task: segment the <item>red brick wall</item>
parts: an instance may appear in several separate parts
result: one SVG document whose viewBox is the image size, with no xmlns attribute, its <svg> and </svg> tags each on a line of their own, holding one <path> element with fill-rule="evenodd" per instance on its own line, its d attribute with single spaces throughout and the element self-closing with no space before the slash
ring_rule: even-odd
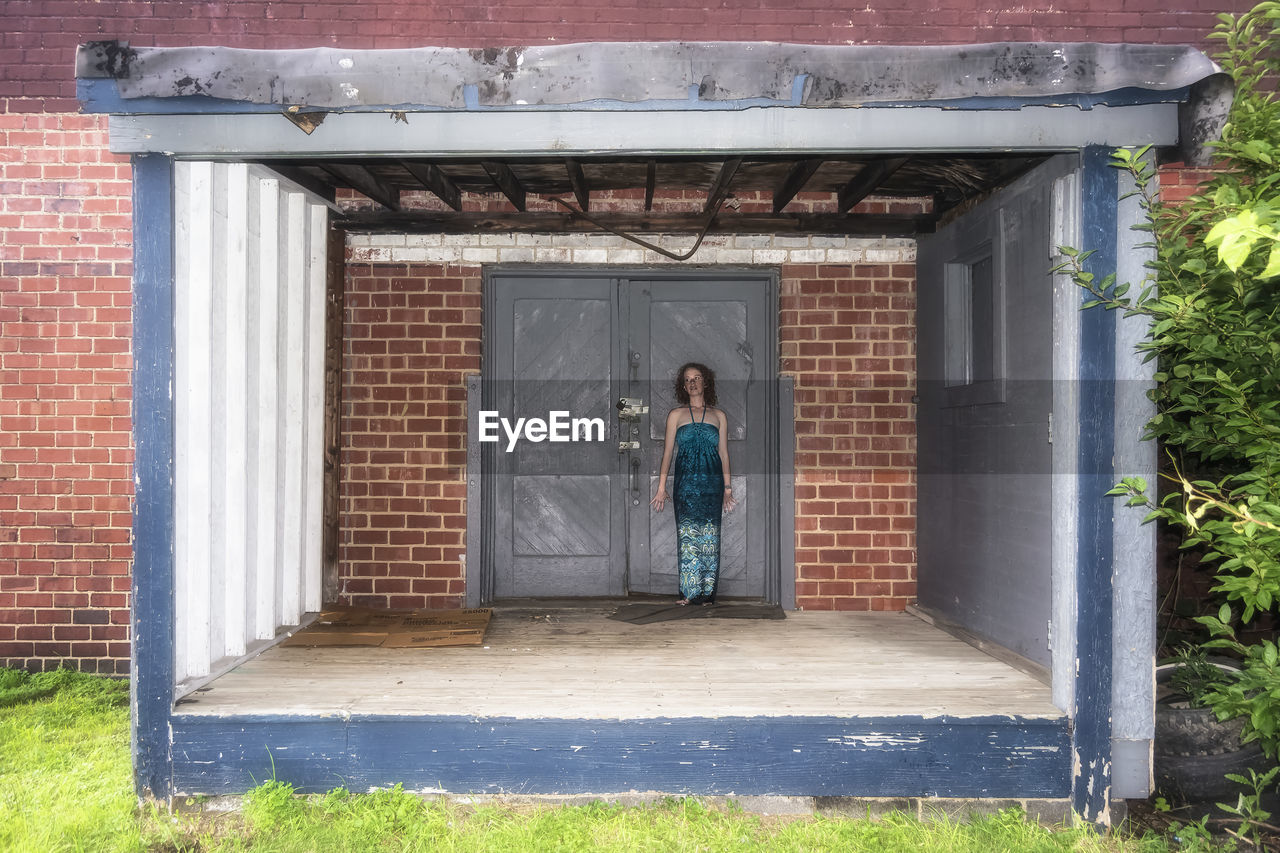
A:
<svg viewBox="0 0 1280 853">
<path fill-rule="evenodd" d="M 127 669 L 132 465 L 130 423 L 131 275 L 130 170 L 126 160 L 105 152 L 105 117 L 11 113 L 0 116 L 0 665 L 39 669 L 63 663 L 90 671 L 123 672 Z"/>
<path fill-rule="evenodd" d="M 409 264 L 351 264 L 347 271 L 342 414 L 340 542 L 340 594 L 343 602 L 380 607 L 461 607 L 465 591 L 462 563 L 466 532 L 466 374 L 480 371 L 481 313 L 480 268 L 472 266 Z"/>
<path fill-rule="evenodd" d="M 349 266 L 345 325 L 340 583 L 344 601 L 381 607 L 459 607 L 464 593 L 465 501 L 465 374 L 480 371 L 481 269 L 477 266 L 355 263 Z M 797 602 L 804 609 L 899 610 L 914 599 L 915 532 L 914 325 L 914 265 L 784 265 L 780 313 L 782 369 L 796 380 L 797 486 Z"/>
<path fill-rule="evenodd" d="M 10 110 L 74 110 L 72 70 L 76 43 L 98 39 L 122 39 L 136 46 L 210 44 L 266 49 L 336 46 L 357 49 L 444 45 L 466 47 L 595 41 L 745 40 L 832 44 L 946 44 L 998 41 L 1082 41 L 1202 44 L 1219 11 L 1247 11 L 1253 0 L 1228 0 L 1213 6 L 1187 3 L 1172 9 L 1162 0 L 1071 0 L 1033 9 L 1010 9 L 980 0 L 902 0 L 866 4 L 811 0 L 739 0 L 699 6 L 671 0 L 631 3 L 602 0 L 556 4 L 535 0 L 503 0 L 486 3 L 379 2 L 147 2 L 127 0 L 107 4 L 85 0 L 7 0 L 0 30 L 0 98 L 20 99 Z"/>
<path fill-rule="evenodd" d="M 795 377 L 797 604 L 803 609 L 900 610 L 915 599 L 915 414 L 911 399 L 915 391 L 915 269 L 913 264 L 783 266 L 780 323 L 782 371 Z"/>
</svg>

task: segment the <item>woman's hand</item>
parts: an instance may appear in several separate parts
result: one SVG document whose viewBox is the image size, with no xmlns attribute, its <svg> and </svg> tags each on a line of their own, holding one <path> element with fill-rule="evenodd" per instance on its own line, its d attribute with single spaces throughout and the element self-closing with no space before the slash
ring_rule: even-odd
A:
<svg viewBox="0 0 1280 853">
<path fill-rule="evenodd" d="M 731 488 L 726 488 L 724 492 L 723 505 L 723 512 L 730 512 L 738 505 L 733 495 Z"/>
<path fill-rule="evenodd" d="M 660 487 L 650 503 L 651 507 L 657 512 L 661 512 L 663 510 L 667 497 L 665 487 Z"/>
</svg>

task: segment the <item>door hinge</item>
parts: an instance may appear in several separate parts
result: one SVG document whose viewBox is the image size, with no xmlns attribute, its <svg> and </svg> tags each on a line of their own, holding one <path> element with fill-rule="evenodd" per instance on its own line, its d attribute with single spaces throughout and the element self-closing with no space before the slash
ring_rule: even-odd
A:
<svg viewBox="0 0 1280 853">
<path fill-rule="evenodd" d="M 1053 444 L 1054 439 L 1053 422 L 1053 413 L 1049 411 L 1047 419 L 1047 439 L 1049 444 Z"/>
<path fill-rule="evenodd" d="M 1052 651 L 1053 647 L 1052 620 L 1048 620 L 1046 624 L 1046 646 L 1047 650 Z"/>
</svg>

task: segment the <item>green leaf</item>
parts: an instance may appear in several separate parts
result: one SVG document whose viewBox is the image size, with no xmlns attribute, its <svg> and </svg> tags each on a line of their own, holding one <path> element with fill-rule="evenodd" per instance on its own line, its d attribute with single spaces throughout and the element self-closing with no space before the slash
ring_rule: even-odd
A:
<svg viewBox="0 0 1280 853">
<path fill-rule="evenodd" d="M 1268 260 L 1266 265 L 1259 277 L 1263 279 L 1270 279 L 1280 275 L 1280 242 L 1273 242 L 1268 256 Z"/>
</svg>

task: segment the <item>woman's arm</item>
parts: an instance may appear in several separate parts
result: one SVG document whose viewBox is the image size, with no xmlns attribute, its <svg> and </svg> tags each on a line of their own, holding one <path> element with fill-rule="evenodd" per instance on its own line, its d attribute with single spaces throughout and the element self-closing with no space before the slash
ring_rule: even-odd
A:
<svg viewBox="0 0 1280 853">
<path fill-rule="evenodd" d="M 716 409 L 716 415 L 719 426 L 718 452 L 721 462 L 723 476 L 725 484 L 723 506 L 724 511 L 730 511 L 737 505 L 732 493 L 730 463 L 727 445 L 728 424 L 726 415 L 722 410 Z"/>
<path fill-rule="evenodd" d="M 668 414 L 665 426 L 664 447 L 660 468 L 659 480 L 656 493 L 651 502 L 651 506 L 656 512 L 661 512 L 667 499 L 666 482 L 676 434 L 678 418 L 678 410 L 673 410 Z"/>
</svg>

